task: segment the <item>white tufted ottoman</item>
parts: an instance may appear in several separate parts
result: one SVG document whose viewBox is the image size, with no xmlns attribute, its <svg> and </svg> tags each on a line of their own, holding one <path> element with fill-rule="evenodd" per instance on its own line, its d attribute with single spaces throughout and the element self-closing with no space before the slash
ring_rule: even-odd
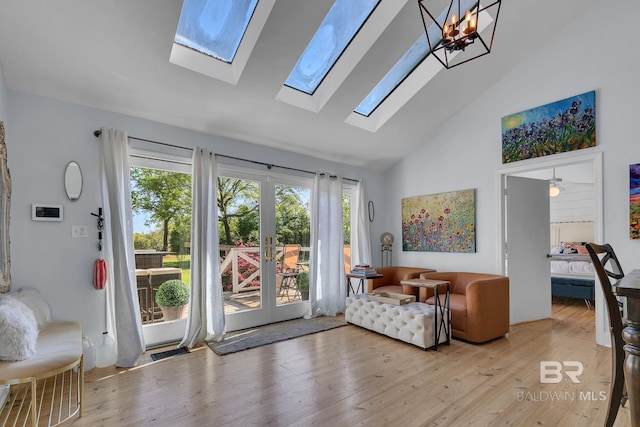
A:
<svg viewBox="0 0 640 427">
<path fill-rule="evenodd" d="M 428 304 L 416 302 L 403 305 L 396 305 L 370 301 L 366 294 L 350 295 L 346 301 L 345 319 L 349 323 L 354 324 L 425 349 L 435 346 L 434 322 L 435 308 Z M 447 334 L 440 334 L 439 344 L 448 342 Z M 447 312 L 447 322 L 449 317 Z"/>
</svg>

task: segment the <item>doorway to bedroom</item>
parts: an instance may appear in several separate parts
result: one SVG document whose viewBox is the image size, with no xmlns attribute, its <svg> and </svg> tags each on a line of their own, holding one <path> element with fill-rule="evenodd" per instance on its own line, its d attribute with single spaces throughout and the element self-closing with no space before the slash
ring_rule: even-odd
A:
<svg viewBox="0 0 640 427">
<path fill-rule="evenodd" d="M 499 171 L 501 206 L 499 222 L 501 251 L 500 270 L 512 279 L 512 313 L 528 313 L 531 317 L 524 320 L 512 317 L 512 323 L 551 317 L 551 303 L 581 304 L 585 311 L 592 309 L 583 301 L 592 295 L 595 305 L 596 343 L 608 346 L 608 334 L 605 309 L 602 303 L 602 294 L 597 283 L 591 288 L 573 288 L 580 280 L 591 281 L 597 280 L 590 270 L 588 256 L 583 255 L 584 250 L 582 242 L 602 242 L 603 236 L 602 213 L 602 156 L 600 152 L 583 155 L 560 156 L 556 159 L 532 161 L 529 165 L 512 167 Z M 539 183 L 534 191 L 545 192 L 548 200 L 548 228 L 544 232 L 548 237 L 537 239 L 546 243 L 536 245 L 531 242 L 531 234 L 517 232 L 520 224 L 535 223 L 537 213 L 535 208 L 520 210 L 516 219 L 507 215 L 509 203 L 536 198 L 527 189 L 515 193 L 507 188 L 508 176 Z M 533 272 L 521 267 L 523 262 L 537 265 Z M 550 187 L 557 187 L 560 193 L 551 198 Z M 531 307 L 530 300 L 542 301 L 538 307 Z M 518 253 L 513 253 L 513 248 L 518 248 Z M 526 272 L 522 278 L 521 270 Z M 563 259 L 557 255 L 566 255 Z"/>
</svg>

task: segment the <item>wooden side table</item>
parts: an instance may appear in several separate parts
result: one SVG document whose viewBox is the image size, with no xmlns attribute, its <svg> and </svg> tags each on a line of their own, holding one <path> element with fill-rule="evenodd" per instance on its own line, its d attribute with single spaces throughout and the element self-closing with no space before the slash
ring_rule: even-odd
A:
<svg viewBox="0 0 640 427">
<path fill-rule="evenodd" d="M 352 273 L 346 273 L 347 289 L 347 298 L 350 294 L 350 291 L 355 294 L 360 293 L 359 290 L 362 289 L 361 293 L 365 293 L 365 288 L 364 284 L 366 280 L 377 279 L 385 277 L 378 273 L 373 275 L 369 275 Z M 355 290 L 355 292 L 352 286 L 351 278 L 359 279 L 358 283 Z"/>
<path fill-rule="evenodd" d="M 613 293 L 627 298 L 626 306 L 627 310 L 626 326 L 621 334 L 626 344 L 624 348 L 626 355 L 624 367 L 624 375 L 631 416 L 631 426 L 635 427 L 640 425 L 640 269 L 635 269 L 630 272 L 613 286 Z"/>
<path fill-rule="evenodd" d="M 412 279 L 400 281 L 400 284 L 420 288 L 426 288 L 434 290 L 435 307 L 434 323 L 434 335 L 435 339 L 434 348 L 436 352 L 442 331 L 446 334 L 446 344 L 450 344 L 451 336 L 450 311 L 450 282 L 448 281 L 424 279 Z M 444 302 L 441 301 L 439 295 L 439 287 L 445 287 L 445 295 Z"/>
</svg>

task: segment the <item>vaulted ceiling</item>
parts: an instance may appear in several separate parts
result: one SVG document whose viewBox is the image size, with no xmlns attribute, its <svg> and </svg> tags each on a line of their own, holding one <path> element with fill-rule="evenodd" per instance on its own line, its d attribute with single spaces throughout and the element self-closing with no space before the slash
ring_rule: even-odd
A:
<svg viewBox="0 0 640 427">
<path fill-rule="evenodd" d="M 0 59 L 8 88 L 161 122 L 202 132 L 241 140 L 377 170 L 385 170 L 429 140 L 430 135 L 469 103 L 487 91 L 531 52 L 552 41 L 558 30 L 596 0 L 504 0 L 500 13 L 492 53 L 454 69 L 441 71 L 374 133 L 345 123 L 345 119 L 418 37 L 423 30 L 417 2 L 409 0 L 320 111 L 312 112 L 278 101 L 276 97 L 288 75 L 333 3 L 333 0 L 277 0 L 242 74 L 235 86 L 171 64 L 169 60 L 182 4 L 179 0 L 92 1 L 80 0 L 0 0 Z"/>
</svg>

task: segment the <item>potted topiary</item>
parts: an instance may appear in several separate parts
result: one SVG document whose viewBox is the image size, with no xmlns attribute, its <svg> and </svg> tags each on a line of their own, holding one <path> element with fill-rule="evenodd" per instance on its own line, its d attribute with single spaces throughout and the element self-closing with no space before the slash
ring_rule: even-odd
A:
<svg viewBox="0 0 640 427">
<path fill-rule="evenodd" d="M 296 280 L 297 287 L 301 294 L 302 300 L 309 300 L 309 272 L 305 270 L 299 273 Z"/>
<path fill-rule="evenodd" d="M 180 319 L 182 316 L 184 308 L 189 302 L 189 287 L 183 282 L 177 279 L 174 279 L 163 282 L 156 291 L 155 300 L 156 304 L 161 308 L 163 315 L 163 321 Z"/>
</svg>

